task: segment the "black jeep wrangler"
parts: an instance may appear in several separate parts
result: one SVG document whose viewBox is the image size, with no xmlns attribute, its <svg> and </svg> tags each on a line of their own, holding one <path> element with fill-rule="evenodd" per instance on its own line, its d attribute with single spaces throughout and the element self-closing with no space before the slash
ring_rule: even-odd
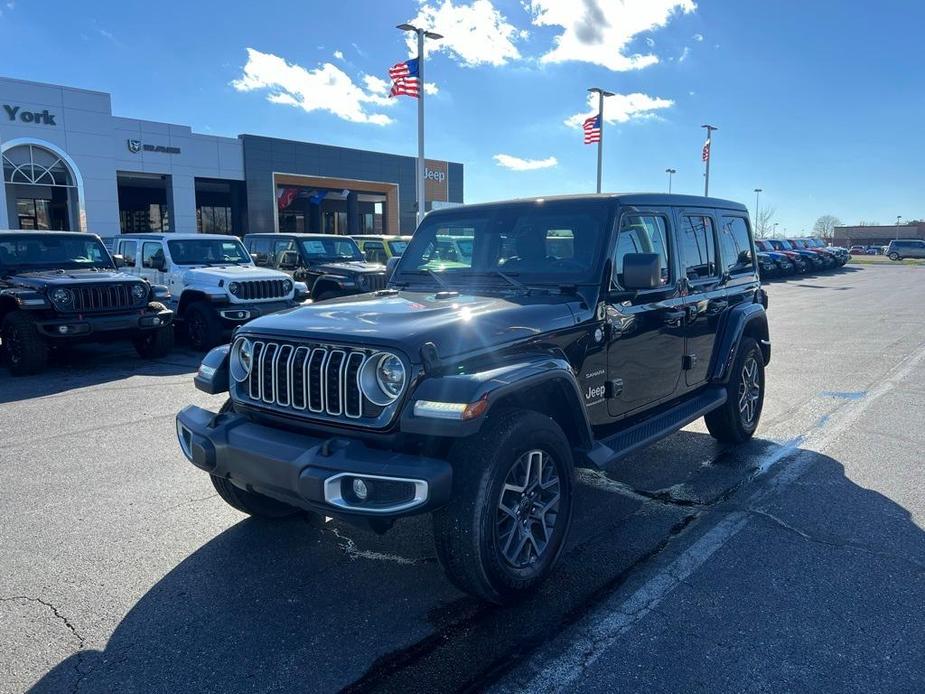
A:
<svg viewBox="0 0 925 694">
<path fill-rule="evenodd" d="M 168 298 L 167 287 L 150 286 L 145 280 L 117 271 L 111 256 L 95 234 L 44 232 L 0 232 L 0 332 L 3 355 L 10 370 L 15 376 L 37 373 L 45 367 L 50 349 L 75 342 L 131 339 L 139 355 L 147 359 L 165 356 L 173 346 L 173 313 L 160 302 Z"/>
<path fill-rule="evenodd" d="M 348 236 L 327 234 L 273 233 L 255 233 L 244 236 L 244 242 L 256 265 L 264 267 L 270 267 L 289 273 L 294 280 L 304 282 L 309 288 L 311 299 L 315 301 L 379 290 L 386 287 L 386 269 L 384 265 L 368 262 L 355 240 Z"/>
<path fill-rule="evenodd" d="M 567 197 L 472 205 L 427 214 L 383 291 L 338 299 L 258 319 L 238 329 L 231 345 L 210 352 L 194 380 L 207 393 L 229 392 L 230 398 L 219 414 L 191 406 L 177 414 L 178 442 L 190 462 L 209 473 L 220 496 L 237 509 L 260 516 L 279 517 L 305 510 L 387 528 L 397 517 L 431 511 L 437 552 L 449 578 L 461 589 L 489 601 L 504 602 L 535 586 L 552 569 L 564 544 L 572 515 L 574 466 L 604 466 L 703 417 L 712 436 L 731 443 L 747 441 L 757 428 L 764 397 L 764 370 L 770 355 L 765 293 L 759 285 L 748 213 L 740 204 L 710 198 L 643 194 Z M 438 255 L 445 239 L 471 238 L 472 256 L 449 264 Z"/>
</svg>

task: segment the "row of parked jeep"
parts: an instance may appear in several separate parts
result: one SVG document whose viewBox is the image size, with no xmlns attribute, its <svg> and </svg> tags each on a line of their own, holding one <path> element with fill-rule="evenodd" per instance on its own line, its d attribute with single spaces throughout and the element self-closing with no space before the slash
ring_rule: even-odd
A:
<svg viewBox="0 0 925 694">
<path fill-rule="evenodd" d="M 755 239 L 759 273 L 762 280 L 789 275 L 827 271 L 844 266 L 850 257 L 848 250 L 840 247 L 827 246 L 820 238 L 807 238 L 803 239 Z"/>
<path fill-rule="evenodd" d="M 251 234 L 242 241 L 233 236 L 182 233 L 121 235 L 108 250 L 96 235 L 68 232 L 0 232 L 0 335 L 3 358 L 13 375 L 27 375 L 43 371 L 52 350 L 78 342 L 130 339 L 141 357 L 159 358 L 171 351 L 178 330 L 193 348 L 203 352 L 227 341 L 235 328 L 255 318 L 313 301 L 385 288 L 386 269 L 383 261 L 398 256 L 407 244 L 407 237 L 361 237 L 365 252 L 352 237 L 314 234 Z"/>
</svg>

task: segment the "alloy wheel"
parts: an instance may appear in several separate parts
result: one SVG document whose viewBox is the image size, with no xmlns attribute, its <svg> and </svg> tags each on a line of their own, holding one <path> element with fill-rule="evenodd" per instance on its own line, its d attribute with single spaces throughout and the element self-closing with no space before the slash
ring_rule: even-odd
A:
<svg viewBox="0 0 925 694">
<path fill-rule="evenodd" d="M 505 561 L 516 570 L 533 567 L 544 555 L 556 530 L 560 501 L 560 480 L 556 463 L 550 454 L 542 450 L 531 450 L 520 456 L 511 467 L 506 477 L 497 506 L 496 539 Z"/>
<path fill-rule="evenodd" d="M 757 359 L 751 354 L 745 361 L 742 368 L 739 385 L 739 411 L 744 423 L 749 426 L 754 422 L 757 412 L 758 402 L 761 394 L 760 371 Z"/>
</svg>

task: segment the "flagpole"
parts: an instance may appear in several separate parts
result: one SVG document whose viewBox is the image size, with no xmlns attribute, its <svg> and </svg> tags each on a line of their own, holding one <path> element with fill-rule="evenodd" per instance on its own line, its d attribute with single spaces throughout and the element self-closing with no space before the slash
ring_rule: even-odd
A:
<svg viewBox="0 0 925 694">
<path fill-rule="evenodd" d="M 417 66 L 418 70 L 417 77 L 419 81 L 418 106 L 418 154 L 416 166 L 416 180 L 417 206 L 416 223 L 420 224 L 425 214 L 425 190 L 426 174 L 424 147 L 424 99 L 425 93 L 424 70 L 424 38 L 437 39 L 444 37 L 440 34 L 416 27 L 405 22 L 396 27 L 403 31 L 414 31 L 417 37 Z"/>
<path fill-rule="evenodd" d="M 602 151 L 603 145 L 604 123 L 603 109 L 605 96 L 613 96 L 614 94 L 596 87 L 587 89 L 589 92 L 598 94 L 598 113 L 600 136 L 599 134 L 597 153 L 597 168 L 596 191 L 599 195 L 602 190 Z"/>
<path fill-rule="evenodd" d="M 719 129 L 711 125 L 707 124 L 701 126 L 707 130 L 707 141 L 709 144 L 709 149 L 707 153 L 705 175 L 705 189 L 704 196 L 709 198 L 709 188 L 710 164 L 712 157 L 712 132 Z"/>
</svg>

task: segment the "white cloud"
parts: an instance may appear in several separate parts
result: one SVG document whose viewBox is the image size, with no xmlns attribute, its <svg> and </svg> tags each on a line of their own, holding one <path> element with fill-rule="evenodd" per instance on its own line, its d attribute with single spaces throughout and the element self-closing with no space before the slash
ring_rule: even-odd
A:
<svg viewBox="0 0 925 694">
<path fill-rule="evenodd" d="M 670 108 L 674 105 L 674 101 L 637 92 L 628 94 L 616 94 L 604 99 L 604 119 L 607 124 L 624 123 L 629 121 L 656 117 L 659 110 Z M 598 97 L 594 94 L 588 94 L 588 111 L 572 115 L 563 122 L 568 126 L 579 129 L 587 118 L 596 114 L 598 105 Z"/>
<path fill-rule="evenodd" d="M 678 62 L 685 62 L 690 55 L 690 51 L 689 47 L 685 46 L 682 51 L 678 58 Z"/>
<path fill-rule="evenodd" d="M 697 7 L 693 0 L 581 0 L 581 8 L 578 0 L 529 0 L 535 26 L 559 26 L 563 30 L 554 40 L 554 47 L 540 59 L 545 63 L 557 63 L 569 61 L 581 61 L 603 66 L 613 71 L 626 71 L 644 68 L 659 61 L 655 54 L 624 54 L 632 40 L 641 33 L 664 27 L 676 13 L 693 13 Z"/>
<path fill-rule="evenodd" d="M 424 91 L 426 95 L 436 95 L 439 91 L 438 87 L 435 83 L 427 82 L 424 85 Z"/>
<path fill-rule="evenodd" d="M 379 84 L 370 80 L 370 74 L 363 77 L 366 89 L 353 82 L 350 76 L 331 63 L 325 63 L 314 69 L 308 69 L 296 64 L 291 64 L 278 56 L 248 48 L 248 58 L 241 77 L 230 84 L 237 90 L 243 92 L 269 90 L 267 98 L 269 102 L 297 107 L 309 112 L 321 110 L 331 113 L 347 121 L 380 125 L 390 124 L 393 120 L 384 113 L 371 112 L 370 107 L 387 107 L 393 105 L 395 101 L 374 90 Z"/>
<path fill-rule="evenodd" d="M 343 60 L 344 56 L 343 52 L 339 50 L 335 50 L 333 54 L 334 58 L 339 60 Z"/>
<path fill-rule="evenodd" d="M 645 40 L 646 43 L 649 48 L 653 48 L 656 44 L 655 40 L 654 39 L 650 37 L 646 37 Z"/>
<path fill-rule="evenodd" d="M 378 95 L 388 95 L 390 88 L 390 83 L 384 79 L 366 73 L 362 78 L 366 88 L 370 93 Z"/>
<path fill-rule="evenodd" d="M 454 4 L 453 0 L 444 0 L 435 3 L 424 2 L 410 23 L 444 35 L 442 40 L 425 39 L 426 54 L 443 52 L 467 68 L 485 64 L 500 66 L 522 57 L 514 42 L 526 38 L 526 32 L 515 27 L 495 8 L 490 0 L 475 0 L 469 4 L 459 3 Z M 409 53 L 412 57 L 417 54 L 417 38 L 411 31 L 406 36 Z"/>
<path fill-rule="evenodd" d="M 702 42 L 704 41 L 704 37 L 703 35 L 699 33 L 695 33 L 692 37 L 694 41 L 698 42 Z"/>
<path fill-rule="evenodd" d="M 559 163 L 553 155 L 544 159 L 525 159 L 506 154 L 499 153 L 493 156 L 498 165 L 505 168 L 516 171 L 525 171 L 549 168 L 555 167 Z"/>
</svg>

